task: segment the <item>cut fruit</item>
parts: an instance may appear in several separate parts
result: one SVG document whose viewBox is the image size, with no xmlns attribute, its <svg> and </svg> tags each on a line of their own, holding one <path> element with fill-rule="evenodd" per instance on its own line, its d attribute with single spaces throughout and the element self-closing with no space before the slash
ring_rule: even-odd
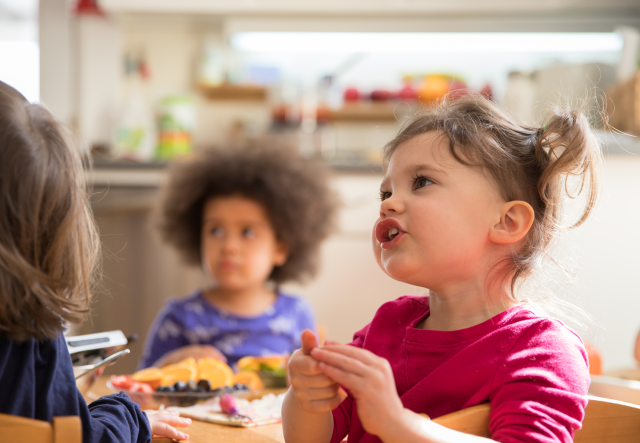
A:
<svg viewBox="0 0 640 443">
<path fill-rule="evenodd" d="M 173 384 L 178 381 L 182 381 L 186 383 L 190 380 L 195 380 L 197 375 L 196 369 L 187 365 L 173 364 L 162 368 L 163 377 L 162 378 L 162 385 L 168 385 Z"/>
<path fill-rule="evenodd" d="M 242 371 L 247 370 L 259 370 L 259 363 L 254 356 L 246 356 L 242 358 L 237 362 L 237 364 L 238 368 Z"/>
<path fill-rule="evenodd" d="M 136 382 L 140 382 L 150 384 L 154 389 L 161 385 L 163 378 L 163 370 L 153 367 L 143 369 L 138 371 L 132 375 L 132 379 Z"/>
<path fill-rule="evenodd" d="M 198 363 L 198 372 L 197 376 L 199 380 L 208 380 L 213 390 L 224 386 L 230 386 L 233 384 L 234 376 L 233 372 L 229 366 L 224 363 L 217 360 L 202 361 L 206 359 L 201 359 Z"/>
<path fill-rule="evenodd" d="M 249 386 L 249 390 L 259 390 L 264 387 L 263 383 L 259 375 L 254 371 L 250 371 L 242 371 L 236 374 L 234 378 L 234 383 L 241 384 Z"/>
<path fill-rule="evenodd" d="M 272 355 L 270 356 L 247 356 L 240 359 L 237 364 L 240 370 L 252 370 L 256 371 L 264 369 L 277 370 L 285 367 L 285 364 L 287 357 L 278 355 Z"/>
</svg>

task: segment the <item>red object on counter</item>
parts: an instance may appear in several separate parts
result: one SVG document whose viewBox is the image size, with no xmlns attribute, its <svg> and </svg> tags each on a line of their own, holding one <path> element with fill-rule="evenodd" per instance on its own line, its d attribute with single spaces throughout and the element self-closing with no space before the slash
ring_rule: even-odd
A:
<svg viewBox="0 0 640 443">
<path fill-rule="evenodd" d="M 79 15 L 93 15 L 104 16 L 104 12 L 98 7 L 96 0 L 78 0 L 74 8 L 75 13 Z"/>
<path fill-rule="evenodd" d="M 358 90 L 358 89 L 351 87 L 352 88 L 347 88 L 344 93 L 344 100 L 348 102 L 352 102 L 357 101 L 360 99 L 360 94 Z"/>
<path fill-rule="evenodd" d="M 391 94 L 386 90 L 378 89 L 380 90 L 373 90 L 371 93 L 371 100 L 380 102 L 389 100 L 391 98 Z"/>
<path fill-rule="evenodd" d="M 401 100 L 413 100 L 417 99 L 417 93 L 415 89 L 409 85 L 405 85 L 398 93 L 398 98 Z"/>
</svg>

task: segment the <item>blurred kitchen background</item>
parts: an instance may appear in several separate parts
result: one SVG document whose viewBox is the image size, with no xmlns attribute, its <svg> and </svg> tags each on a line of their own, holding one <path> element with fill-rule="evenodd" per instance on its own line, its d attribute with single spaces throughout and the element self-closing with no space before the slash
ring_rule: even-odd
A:
<svg viewBox="0 0 640 443">
<path fill-rule="evenodd" d="M 638 71 L 640 40 L 640 3 L 636 0 L 448 0 L 260 0 L 0 0 L 0 79 L 19 89 L 29 100 L 45 104 L 55 116 L 75 130 L 84 146 L 94 154 L 94 167 L 88 174 L 93 185 L 92 203 L 104 247 L 102 284 L 94 303 L 92 319 L 79 330 L 85 333 L 116 329 L 141 336 L 131 347 L 133 355 L 117 365 L 120 372 L 133 371 L 150 324 L 167 297 L 183 296 L 206 282 L 199 269 L 186 268 L 156 237 L 149 217 L 168 163 L 190 151 L 213 145 L 233 146 L 265 138 L 325 162 L 333 169 L 333 184 L 344 200 L 339 229 L 324 246 L 322 272 L 314 281 L 287 289 L 310 300 L 328 337 L 345 342 L 368 321 L 381 303 L 419 290 L 391 280 L 378 269 L 370 251 L 369 233 L 378 212 L 377 192 L 382 175 L 380 164 L 382 149 L 408 115 L 452 89 L 480 91 L 529 124 L 540 124 L 547 109 L 559 100 L 576 104 L 590 96 L 594 107 L 607 108 L 611 124 L 627 134 L 615 133 L 594 117 L 606 157 L 602 200 L 592 220 L 569 234 L 566 262 L 573 275 L 564 275 L 550 288 L 584 307 L 596 320 L 580 332 L 602 351 L 605 370 L 634 366 L 633 345 L 640 326 L 640 141 L 631 135 L 640 135 L 640 78 Z"/>
</svg>

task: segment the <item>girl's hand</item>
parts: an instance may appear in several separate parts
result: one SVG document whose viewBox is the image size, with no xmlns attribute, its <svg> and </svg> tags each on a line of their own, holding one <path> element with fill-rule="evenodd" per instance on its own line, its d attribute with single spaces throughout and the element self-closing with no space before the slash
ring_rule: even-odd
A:
<svg viewBox="0 0 640 443">
<path fill-rule="evenodd" d="M 319 368 L 326 376 L 347 388 L 356 401 L 358 415 L 364 429 L 369 433 L 384 439 L 382 434 L 392 435 L 395 428 L 399 425 L 404 415 L 404 407 L 397 393 L 393 374 L 390 365 L 386 359 L 379 357 L 367 350 L 327 340 L 324 347 L 315 347 L 311 352 L 311 356 L 319 362 Z"/>
<path fill-rule="evenodd" d="M 191 419 L 187 418 L 181 418 L 178 411 L 145 411 L 149 420 L 153 438 L 154 437 L 168 437 L 177 440 L 187 440 L 190 436 L 175 429 L 175 427 L 188 427 L 191 423 Z"/>
<path fill-rule="evenodd" d="M 291 389 L 303 410 L 313 413 L 329 412 L 336 408 L 347 396 L 337 383 L 323 373 L 319 366 L 319 362 L 310 356 L 313 348 L 317 349 L 317 341 L 312 331 L 306 330 L 301 334 L 302 348 L 293 354 L 288 363 L 288 372 Z"/>
<path fill-rule="evenodd" d="M 212 346 L 208 345 L 189 345 L 174 350 L 167 353 L 155 362 L 154 366 L 160 367 L 179 362 L 187 358 L 192 357 L 197 360 L 203 358 L 213 358 L 226 363 L 227 359 L 219 350 Z"/>
</svg>

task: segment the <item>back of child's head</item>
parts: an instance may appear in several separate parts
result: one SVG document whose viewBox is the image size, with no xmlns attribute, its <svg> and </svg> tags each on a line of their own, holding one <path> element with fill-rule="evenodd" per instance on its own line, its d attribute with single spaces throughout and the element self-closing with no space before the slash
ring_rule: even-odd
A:
<svg viewBox="0 0 640 443">
<path fill-rule="evenodd" d="M 79 322 L 88 311 L 91 280 L 99 252 L 99 242 L 88 206 L 81 153 L 67 133 L 44 107 L 30 103 L 16 90 L 0 81 L 0 299 L 3 306 L 0 310 L 0 334 L 7 338 L 17 340 L 53 338 L 63 331 L 67 322 Z"/>
<path fill-rule="evenodd" d="M 302 281 L 315 275 L 318 269 L 320 245 L 333 229 L 337 209 L 336 198 L 329 185 L 327 168 L 318 162 L 306 159 L 290 151 L 270 146 L 258 146 L 251 148 L 206 149 L 173 165 L 158 208 L 158 225 L 162 238 L 177 249 L 188 264 L 202 265 L 201 242 L 201 230 L 204 206 L 207 201 L 219 197 L 240 196 L 257 202 L 265 209 L 277 239 L 287 247 L 288 257 L 284 264 L 273 269 L 269 280 L 277 284 L 289 281 Z"/>
<path fill-rule="evenodd" d="M 448 139 L 450 154 L 463 165 L 482 167 L 497 186 L 502 198 L 506 201 L 520 200 L 529 203 L 534 210 L 535 218 L 525 241 L 512 254 L 512 260 L 507 260 L 506 268 L 501 267 L 505 275 L 513 275 L 510 282 L 512 291 L 518 283 L 529 275 L 547 252 L 549 246 L 562 227 L 562 204 L 566 197 L 574 198 L 569 189 L 577 185 L 576 195 L 586 190 L 586 202 L 578 219 L 571 227 L 579 226 L 586 220 L 594 208 L 598 191 L 598 169 L 601 158 L 600 148 L 586 117 L 580 110 L 564 109 L 555 109 L 540 128 L 521 124 L 501 110 L 492 102 L 480 95 L 470 95 L 462 97 L 446 97 L 439 103 L 414 116 L 385 148 L 385 167 L 397 148 L 404 142 L 426 132 L 435 131 Z M 568 177 L 575 177 L 577 183 L 567 183 Z"/>
</svg>

